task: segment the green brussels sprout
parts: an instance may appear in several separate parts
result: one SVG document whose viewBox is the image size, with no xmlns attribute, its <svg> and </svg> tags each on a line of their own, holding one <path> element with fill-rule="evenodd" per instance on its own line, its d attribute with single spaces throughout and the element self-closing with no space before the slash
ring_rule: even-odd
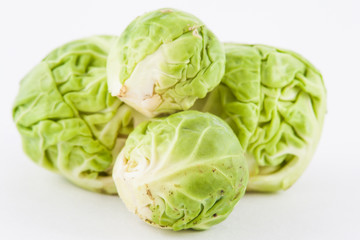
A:
<svg viewBox="0 0 360 240">
<path fill-rule="evenodd" d="M 145 115 L 151 117 L 161 114 L 166 114 L 189 109 L 198 98 L 204 98 L 208 92 L 214 89 L 220 82 L 224 72 L 225 64 L 225 54 L 223 46 L 212 32 L 198 19 L 192 15 L 173 9 L 161 9 L 143 15 L 135 19 L 125 30 L 116 41 L 109 53 L 107 68 L 109 89 L 113 96 L 118 96 L 123 101 Z"/>
<path fill-rule="evenodd" d="M 96 36 L 90 38 L 74 41 L 64 45 L 51 52 L 46 58 L 30 71 L 20 83 L 20 89 L 13 108 L 13 118 L 21 135 L 24 151 L 32 160 L 41 166 L 59 173 L 80 187 L 94 191 L 112 194 L 116 194 L 116 189 L 111 176 L 114 160 L 124 144 L 127 135 L 133 130 L 134 126 L 142 119 L 141 115 L 127 106 L 118 99 L 111 96 L 108 92 L 106 77 L 106 60 L 109 48 L 114 38 L 109 36 Z"/>
<path fill-rule="evenodd" d="M 248 179 L 248 172 L 243 150 L 239 142 L 230 127 L 221 119 L 211 114 L 194 111 L 183 111 L 161 119 L 156 119 L 140 124 L 129 136 L 123 149 L 120 153 L 114 167 L 113 176 L 119 195 L 129 210 L 137 214 L 146 222 L 158 227 L 172 229 L 176 231 L 190 228 L 198 230 L 203 230 L 224 220 L 230 213 L 237 202 L 244 194 Z"/>
<path fill-rule="evenodd" d="M 220 85 L 204 99 L 196 102 L 194 109 L 212 113 L 221 117 L 231 126 L 245 150 L 245 155 L 248 162 L 250 176 L 247 191 L 275 191 L 289 188 L 303 173 L 313 155 L 320 137 L 326 110 L 326 91 L 322 77 L 318 70 L 300 55 L 290 51 L 277 49 L 269 46 L 259 45 L 225 44 L 226 58 L 226 65 L 225 74 Z"/>
</svg>

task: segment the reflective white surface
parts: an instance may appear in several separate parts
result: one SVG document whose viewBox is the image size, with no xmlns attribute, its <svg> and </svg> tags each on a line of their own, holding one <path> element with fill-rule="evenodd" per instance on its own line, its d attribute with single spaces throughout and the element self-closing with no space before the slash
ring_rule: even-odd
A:
<svg viewBox="0 0 360 240">
<path fill-rule="evenodd" d="M 45 1 L 1 1 L 0 6 L 0 80 L 2 84 L 0 90 L 0 150 L 1 154 L 0 191 L 0 239 L 70 239 L 123 239 L 234 239 L 359 239 L 360 211 L 360 106 L 360 2 L 355 0 L 331 1 L 304 0 L 300 1 L 227 1 L 195 1 L 191 0 L 171 1 L 75 1 L 65 0 L 56 2 Z M 175 232 L 153 228 L 128 211 L 118 197 L 96 194 L 75 187 L 62 178 L 35 165 L 22 152 L 20 138 L 11 119 L 11 105 L 17 93 L 20 79 L 52 49 L 72 40 L 98 34 L 118 35 L 136 15 L 162 7 L 174 7 L 190 12 L 202 19 L 222 41 L 266 44 L 294 50 L 307 58 L 322 72 L 328 91 L 328 108 L 323 135 L 315 156 L 305 173 L 295 185 L 287 191 L 274 194 L 247 194 L 239 203 L 227 220 L 205 232 L 188 231 Z"/>
</svg>

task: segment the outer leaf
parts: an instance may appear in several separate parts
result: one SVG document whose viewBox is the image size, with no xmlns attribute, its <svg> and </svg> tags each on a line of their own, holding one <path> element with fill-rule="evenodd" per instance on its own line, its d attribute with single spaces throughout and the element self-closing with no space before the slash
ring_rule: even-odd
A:
<svg viewBox="0 0 360 240">
<path fill-rule="evenodd" d="M 225 44 L 227 61 L 225 74 L 220 85 L 203 100 L 198 101 L 194 108 L 216 114 L 228 122 L 245 148 L 249 167 L 250 175 L 248 190 L 261 191 L 275 191 L 288 188 L 300 177 L 310 161 L 315 150 L 320 137 L 326 109 L 326 91 L 322 77 L 318 70 L 300 55 L 290 51 L 277 49 L 273 47 L 258 45 Z"/>
<path fill-rule="evenodd" d="M 197 98 L 204 98 L 208 92 L 214 89 L 219 83 L 224 72 L 225 58 L 223 46 L 212 32 L 197 18 L 187 13 L 172 9 L 161 9 L 143 15 L 135 19 L 125 30 L 116 41 L 109 54 L 107 67 L 109 88 L 113 96 L 118 96 L 125 102 L 149 117 L 161 114 L 172 113 L 176 111 L 189 109 L 194 103 Z"/>
<path fill-rule="evenodd" d="M 135 212 L 145 221 L 156 226 L 176 230 L 191 228 L 196 229 L 206 229 L 213 225 L 222 221 L 228 216 L 239 199 L 243 196 L 247 182 L 248 174 L 242 148 L 230 127 L 220 119 L 211 114 L 207 114 L 194 111 L 184 111 L 162 119 L 155 119 L 140 125 L 130 134 L 128 139 L 116 162 L 113 175 L 119 194 L 129 210 Z"/>
<path fill-rule="evenodd" d="M 141 115 L 110 95 L 107 90 L 106 72 L 105 70 L 107 53 L 113 38 L 105 36 L 89 38 L 71 42 L 53 51 L 40 63 L 21 81 L 19 93 L 15 101 L 13 112 L 14 121 L 22 137 L 24 151 L 33 161 L 42 166 L 59 173 L 74 183 L 86 189 L 112 194 L 117 193 L 111 177 L 113 160 L 123 145 L 127 135 L 132 131 L 135 123 L 134 116 L 141 120 Z"/>
</svg>

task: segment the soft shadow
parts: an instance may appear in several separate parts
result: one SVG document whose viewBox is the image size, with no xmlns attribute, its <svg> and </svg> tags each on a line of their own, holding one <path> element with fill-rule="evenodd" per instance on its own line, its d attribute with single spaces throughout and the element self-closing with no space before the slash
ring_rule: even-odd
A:
<svg viewBox="0 0 360 240">
<path fill-rule="evenodd" d="M 264 192 L 250 191 L 246 191 L 246 192 L 244 196 L 244 197 L 249 196 L 275 196 L 280 195 L 284 193 L 284 191 L 270 192 Z"/>
<path fill-rule="evenodd" d="M 164 236 L 171 238 L 182 238 L 185 236 L 201 236 L 202 234 L 211 232 L 213 228 L 212 228 L 205 230 L 198 230 L 188 229 L 184 230 L 176 231 L 169 229 L 163 229 L 157 228 L 148 224 L 144 223 L 145 226 L 144 227 L 148 228 L 147 230 L 154 232 L 162 234 Z"/>
</svg>

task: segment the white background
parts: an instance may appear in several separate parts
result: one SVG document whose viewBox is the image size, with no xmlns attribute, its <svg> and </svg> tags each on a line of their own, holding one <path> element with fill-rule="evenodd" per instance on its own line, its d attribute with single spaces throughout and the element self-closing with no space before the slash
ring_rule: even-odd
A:
<svg viewBox="0 0 360 240">
<path fill-rule="evenodd" d="M 178 1 L 67 1 L 10 1 L 2 0 L 0 4 L 0 142 L 0 239 L 102 239 L 208 239 L 360 239 L 360 202 L 360 7 L 360 1 L 319 1 L 313 0 L 291 1 L 209 1 L 182 0 Z M 144 223 L 128 211 L 118 197 L 101 195 L 85 191 L 75 187 L 60 177 L 35 165 L 22 153 L 20 138 L 11 119 L 11 106 L 17 93 L 19 80 L 52 49 L 72 40 L 98 34 L 119 34 L 133 18 L 147 11 L 169 6 L 190 12 L 202 19 L 222 41 L 268 44 L 297 51 L 310 60 L 323 74 L 328 92 L 328 112 L 322 138 L 314 159 L 305 173 L 297 183 L 287 191 L 274 194 L 248 194 L 241 200 L 227 220 L 207 231 L 189 231 L 175 232 L 153 228 Z"/>
</svg>

